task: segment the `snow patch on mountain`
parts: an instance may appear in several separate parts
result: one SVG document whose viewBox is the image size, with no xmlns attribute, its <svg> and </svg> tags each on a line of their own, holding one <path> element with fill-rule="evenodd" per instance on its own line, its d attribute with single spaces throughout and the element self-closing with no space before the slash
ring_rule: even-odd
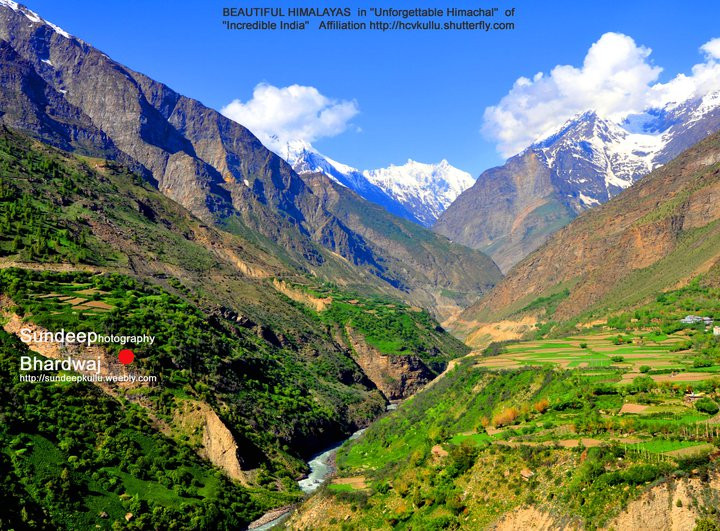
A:
<svg viewBox="0 0 720 531">
<path fill-rule="evenodd" d="M 581 191 L 579 195 L 581 201 L 588 206 L 595 206 L 600 204 L 600 202 L 596 199 L 589 197 L 585 196 Z"/>
</svg>

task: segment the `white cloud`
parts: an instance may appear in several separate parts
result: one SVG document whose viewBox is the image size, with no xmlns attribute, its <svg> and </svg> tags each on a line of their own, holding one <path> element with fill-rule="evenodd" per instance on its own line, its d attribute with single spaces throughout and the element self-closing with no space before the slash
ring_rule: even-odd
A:
<svg viewBox="0 0 720 531">
<path fill-rule="evenodd" d="M 716 59 L 720 59 L 720 38 L 715 38 L 702 45 L 700 49 L 712 58 Z"/>
<path fill-rule="evenodd" d="M 715 38 L 702 45 L 699 49 L 705 54 L 705 62 L 694 65 L 691 69 L 691 75 L 679 74 L 668 82 L 663 84 L 659 83 L 652 87 L 652 96 L 648 104 L 650 106 L 662 106 L 668 103 L 685 101 L 690 98 L 699 97 L 714 91 L 720 90 L 720 38 Z"/>
<path fill-rule="evenodd" d="M 246 102 L 236 99 L 221 109 L 222 114 L 248 128 L 269 148 L 277 151 L 283 148 L 289 141 L 300 140 L 310 143 L 320 138 L 338 135 L 347 129 L 349 122 L 359 111 L 357 101 L 335 100 L 324 96 L 315 87 L 296 85 L 281 88 L 261 82 L 254 89 L 252 98 Z"/>
<path fill-rule="evenodd" d="M 679 75 L 667 83 L 662 84 L 657 81 L 662 69 L 649 61 L 650 49 L 636 44 L 631 37 L 617 33 L 606 33 L 590 47 L 581 67 L 558 65 L 547 74 L 538 73 L 531 79 L 521 76 L 497 105 L 486 108 L 482 132 L 496 142 L 498 151 L 506 157 L 516 154 L 533 142 L 547 135 L 577 113 L 593 110 L 605 118 L 620 120 L 629 115 L 646 109 L 704 94 L 720 87 L 720 39 L 713 39 L 701 47 L 706 62 L 693 66 L 691 75 Z"/>
</svg>

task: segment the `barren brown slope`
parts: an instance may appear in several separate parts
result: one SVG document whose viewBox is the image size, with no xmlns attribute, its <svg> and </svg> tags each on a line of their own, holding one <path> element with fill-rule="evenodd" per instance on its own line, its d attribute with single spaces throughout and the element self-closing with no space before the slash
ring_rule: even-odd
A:
<svg viewBox="0 0 720 531">
<path fill-rule="evenodd" d="M 605 312 L 635 304 L 658 292 L 678 284 L 720 263 L 720 135 L 714 134 L 686 151 L 673 161 L 650 175 L 606 204 L 582 215 L 555 235 L 543 246 L 514 267 L 503 281 L 483 299 L 463 312 L 451 325 L 472 343 L 482 343 L 478 330 L 487 324 L 529 313 L 530 309 L 542 311 L 538 298 L 568 292 L 555 298 L 559 301 L 551 319 L 565 321 L 583 315 L 590 316 L 592 310 Z"/>
<path fill-rule="evenodd" d="M 574 218 L 575 212 L 563 204 L 550 170 L 540 159 L 535 151 L 528 150 L 508 160 L 506 164 L 483 172 L 472 187 L 459 196 L 438 219 L 432 230 L 458 243 L 488 253 L 503 271 L 507 271 L 520 260 L 541 245 L 553 232 L 566 225 Z"/>
</svg>

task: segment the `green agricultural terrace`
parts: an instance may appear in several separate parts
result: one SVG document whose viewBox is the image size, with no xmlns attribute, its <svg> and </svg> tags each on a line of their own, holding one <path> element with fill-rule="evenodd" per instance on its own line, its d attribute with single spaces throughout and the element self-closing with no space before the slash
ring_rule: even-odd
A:
<svg viewBox="0 0 720 531">
<path fill-rule="evenodd" d="M 489 369 L 511 369 L 525 367 L 555 367 L 565 369 L 579 369 L 595 372 L 605 368 L 619 378 L 618 383 L 626 383 L 643 374 L 650 376 L 655 382 L 692 382 L 708 379 L 720 374 L 720 365 L 698 362 L 698 355 L 691 347 L 690 339 L 686 333 L 665 334 L 654 332 L 637 332 L 623 333 L 600 331 L 576 336 L 511 343 L 488 348 L 478 357 L 477 365 Z"/>
</svg>

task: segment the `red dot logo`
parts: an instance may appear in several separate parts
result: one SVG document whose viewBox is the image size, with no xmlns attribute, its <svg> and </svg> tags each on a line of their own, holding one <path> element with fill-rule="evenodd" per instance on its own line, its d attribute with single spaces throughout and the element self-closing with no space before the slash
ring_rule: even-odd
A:
<svg viewBox="0 0 720 531">
<path fill-rule="evenodd" d="M 123 349 L 118 353 L 118 358 L 121 364 L 126 365 L 131 364 L 134 360 L 134 354 L 132 350 L 127 349 Z"/>
</svg>

